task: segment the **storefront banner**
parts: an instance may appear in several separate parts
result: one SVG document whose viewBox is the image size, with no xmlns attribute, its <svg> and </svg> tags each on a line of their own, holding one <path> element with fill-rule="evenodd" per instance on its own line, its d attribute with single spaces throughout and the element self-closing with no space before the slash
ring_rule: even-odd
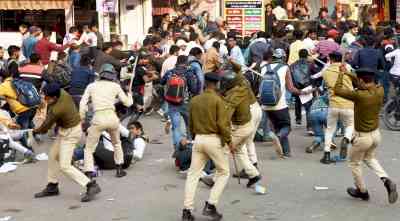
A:
<svg viewBox="0 0 400 221">
<path fill-rule="evenodd" d="M 234 29 L 243 36 L 249 36 L 255 32 L 260 31 L 264 29 L 264 9 L 262 0 L 249 0 L 245 1 L 241 0 L 225 0 L 225 11 L 224 16 L 225 14 L 225 19 L 230 29 Z"/>
</svg>

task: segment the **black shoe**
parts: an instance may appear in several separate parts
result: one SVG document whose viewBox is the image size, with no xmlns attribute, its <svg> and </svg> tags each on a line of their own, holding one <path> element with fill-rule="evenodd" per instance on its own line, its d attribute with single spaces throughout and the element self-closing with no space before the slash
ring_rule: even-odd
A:
<svg viewBox="0 0 400 221">
<path fill-rule="evenodd" d="M 254 163 L 253 166 L 258 169 L 258 163 Z"/>
<path fill-rule="evenodd" d="M 297 119 L 296 122 L 297 125 L 302 125 L 302 120 L 301 119 Z"/>
<path fill-rule="evenodd" d="M 347 157 L 348 146 L 350 142 L 347 138 L 343 138 L 341 143 L 340 156 L 341 159 L 346 159 Z"/>
<path fill-rule="evenodd" d="M 215 183 L 212 178 L 206 177 L 202 177 L 204 178 L 200 178 L 200 181 L 210 188 L 211 188 L 213 187 Z"/>
<path fill-rule="evenodd" d="M 369 199 L 369 195 L 368 191 L 364 193 L 362 192 L 357 188 L 355 188 L 351 187 L 347 189 L 347 193 L 351 196 L 355 198 L 359 198 L 365 201 L 368 201 Z"/>
<path fill-rule="evenodd" d="M 101 192 L 101 189 L 97 183 L 93 180 L 87 184 L 87 189 L 86 193 L 82 196 L 81 201 L 82 202 L 89 202 L 93 200 L 95 196 L 96 195 Z"/>
<path fill-rule="evenodd" d="M 232 175 L 234 178 L 241 177 L 239 178 L 245 179 L 249 179 L 248 173 L 247 175 L 246 173 L 243 169 L 239 174 L 236 174 L 236 173 Z"/>
<path fill-rule="evenodd" d="M 58 183 L 49 183 L 44 190 L 40 192 L 35 194 L 34 197 L 37 198 L 41 198 L 46 197 L 55 196 L 59 195 Z"/>
<path fill-rule="evenodd" d="M 84 174 L 90 179 L 93 179 L 95 177 L 94 173 L 90 171 L 86 171 Z"/>
<path fill-rule="evenodd" d="M 215 206 L 206 202 L 206 204 L 203 210 L 203 214 L 204 216 L 208 216 L 212 218 L 213 221 L 218 221 L 222 219 L 223 215 L 217 212 L 217 210 Z"/>
<path fill-rule="evenodd" d="M 182 221 L 194 221 L 195 219 L 196 218 L 192 215 L 190 210 L 186 209 L 184 209 L 183 212 L 182 217 Z"/>
<path fill-rule="evenodd" d="M 396 202 L 398 198 L 398 194 L 396 184 L 389 179 L 387 178 L 385 178 L 384 185 L 386 187 L 388 194 L 388 199 L 390 204 L 392 204 Z"/>
<path fill-rule="evenodd" d="M 307 152 L 305 153 L 313 153 L 316 148 L 320 146 L 320 144 L 315 142 L 313 142 L 311 146 L 310 144 L 309 148 L 308 146 L 305 151 Z"/>
<path fill-rule="evenodd" d="M 323 158 L 319 161 L 324 164 L 328 164 L 332 163 L 330 156 L 330 152 L 324 152 L 324 154 Z"/>
<path fill-rule="evenodd" d="M 250 188 L 259 181 L 261 180 L 261 176 L 260 175 L 249 179 L 247 186 L 247 188 Z"/>
<path fill-rule="evenodd" d="M 125 172 L 122 168 L 122 165 L 117 165 L 116 168 L 116 177 L 120 178 L 125 176 L 127 175 L 126 170 Z"/>
</svg>

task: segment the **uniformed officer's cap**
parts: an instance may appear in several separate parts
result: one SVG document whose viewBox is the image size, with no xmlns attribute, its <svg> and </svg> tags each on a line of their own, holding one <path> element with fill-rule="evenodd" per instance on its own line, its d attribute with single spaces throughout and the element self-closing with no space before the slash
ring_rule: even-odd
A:
<svg viewBox="0 0 400 221">
<path fill-rule="evenodd" d="M 358 68 L 360 69 L 356 69 L 355 71 L 358 77 L 359 76 L 365 76 L 369 75 L 370 76 L 374 76 L 376 74 L 376 70 L 375 70 L 371 68 Z"/>
<path fill-rule="evenodd" d="M 219 82 L 221 79 L 220 75 L 217 73 L 213 72 L 209 72 L 205 74 L 205 80 L 213 82 Z"/>
</svg>

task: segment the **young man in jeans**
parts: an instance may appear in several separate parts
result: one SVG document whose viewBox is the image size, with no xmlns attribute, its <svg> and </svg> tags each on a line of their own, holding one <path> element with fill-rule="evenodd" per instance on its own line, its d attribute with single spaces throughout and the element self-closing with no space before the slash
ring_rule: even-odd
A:
<svg viewBox="0 0 400 221">
<path fill-rule="evenodd" d="M 355 106 L 354 110 L 355 124 L 355 137 L 353 141 L 353 145 L 350 151 L 350 165 L 355 182 L 356 188 L 348 188 L 347 191 L 349 195 L 355 198 L 359 198 L 366 201 L 369 200 L 369 195 L 362 176 L 362 167 L 361 163 L 363 162 L 379 176 L 387 190 L 389 203 L 393 204 L 397 201 L 398 196 L 396 184 L 392 182 L 376 158 L 376 149 L 379 145 L 381 141 L 381 135 L 379 129 L 379 114 L 383 104 L 384 92 L 384 88 L 375 84 L 375 70 L 366 68 L 356 70 L 357 78 L 358 90 L 347 89 L 344 85 L 344 77 L 348 74 L 340 73 L 334 89 L 335 94 L 353 101 Z"/>
<path fill-rule="evenodd" d="M 283 65 L 276 71 L 279 77 L 281 88 L 281 96 L 277 104 L 273 106 L 262 106 L 272 124 L 275 134 L 279 138 L 279 142 L 275 142 L 282 147 L 283 153 L 283 157 L 291 157 L 291 153 L 288 136 L 289 136 L 291 130 L 291 126 L 289 110 L 286 100 L 286 89 L 296 94 L 307 93 L 297 90 L 293 85 L 292 80 L 289 68 L 287 65 Z M 285 52 L 281 49 L 277 49 L 272 53 L 267 51 L 264 55 L 264 61 L 261 65 L 261 73 L 264 74 L 267 72 L 267 65 L 269 65 L 272 70 L 280 64 L 282 64 L 285 56 Z"/>
<path fill-rule="evenodd" d="M 190 134 L 188 129 L 189 127 L 188 123 L 189 121 L 188 105 L 189 101 L 189 92 L 187 89 L 184 93 L 184 97 L 181 104 L 176 104 L 172 103 L 166 99 L 166 102 L 168 102 L 168 115 L 171 121 L 172 127 L 172 134 L 173 144 L 176 151 L 180 145 L 181 141 L 184 136 L 181 131 L 181 117 L 183 118 L 187 132 L 187 136 L 188 140 L 191 140 Z M 178 56 L 176 66 L 175 68 L 171 70 L 166 72 L 166 73 L 161 80 L 161 85 L 167 85 L 170 78 L 174 75 L 181 75 L 185 82 L 186 86 L 188 86 L 187 76 L 188 72 L 187 66 L 188 60 L 187 56 L 180 55 L 182 56 Z"/>
<path fill-rule="evenodd" d="M 345 129 L 345 133 L 341 145 L 340 155 L 341 159 L 345 159 L 347 156 L 347 150 L 351 140 L 354 128 L 354 105 L 353 101 L 349 100 L 338 95 L 334 93 L 333 89 L 338 78 L 340 72 L 340 68 L 342 64 L 342 54 L 339 52 L 334 52 L 328 55 L 332 64 L 323 72 L 323 77 L 326 85 L 329 91 L 329 106 L 327 122 L 327 128 L 325 134 L 325 142 L 324 155 L 320 162 L 324 164 L 331 164 L 331 154 L 330 154 L 332 142 L 332 138 L 335 133 L 338 121 L 342 122 Z M 346 90 L 353 90 L 353 86 L 350 77 L 344 75 L 343 84 Z"/>
</svg>

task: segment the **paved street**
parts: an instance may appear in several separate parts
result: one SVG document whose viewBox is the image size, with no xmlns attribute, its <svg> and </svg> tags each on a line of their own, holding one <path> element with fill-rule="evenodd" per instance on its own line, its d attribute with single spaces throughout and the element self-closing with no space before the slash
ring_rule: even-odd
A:
<svg viewBox="0 0 400 221">
<path fill-rule="evenodd" d="M 33 199 L 33 194 L 43 188 L 46 183 L 46 162 L 21 166 L 14 173 L 0 174 L 0 217 L 12 216 L 15 221 L 117 221 L 175 221 L 180 220 L 183 198 L 184 178 L 176 172 L 171 156 L 170 136 L 165 135 L 160 122 L 156 116 L 143 119 L 146 131 L 152 140 L 160 140 L 163 144 L 149 144 L 145 154 L 145 159 L 129 169 L 127 178 L 118 179 L 114 177 L 114 171 L 106 171 L 97 179 L 103 191 L 94 202 L 86 204 L 80 203 L 79 193 L 84 191 L 63 177 L 60 181 L 61 195 L 57 197 L 44 199 Z M 311 142 L 311 137 L 305 137 L 305 127 L 295 127 L 290 140 L 295 157 L 288 160 L 274 160 L 275 154 L 270 144 L 257 144 L 261 170 L 263 175 L 263 183 L 268 189 L 268 195 L 256 195 L 253 190 L 245 188 L 244 181 L 239 186 L 236 179 L 231 178 L 218 207 L 227 221 L 276 220 L 287 221 L 310 221 L 314 220 L 329 221 L 333 220 L 350 221 L 375 221 L 379 220 L 392 221 L 399 220 L 400 204 L 388 205 L 386 192 L 380 180 L 369 171 L 365 173 L 371 197 L 370 203 L 351 199 L 344 190 L 353 183 L 350 170 L 345 163 L 327 166 L 318 163 L 322 153 L 318 152 L 311 155 L 305 153 L 303 148 Z M 383 144 L 379 150 L 379 158 L 384 167 L 396 182 L 400 183 L 399 167 L 400 163 L 400 138 L 399 133 L 383 130 Z M 200 216 L 204 202 L 207 198 L 209 191 L 203 184 L 199 184 L 197 199 L 196 220 L 208 220 Z M 313 186 L 327 186 L 330 190 L 314 191 Z M 47 150 L 48 144 L 37 147 L 39 153 Z"/>
</svg>

